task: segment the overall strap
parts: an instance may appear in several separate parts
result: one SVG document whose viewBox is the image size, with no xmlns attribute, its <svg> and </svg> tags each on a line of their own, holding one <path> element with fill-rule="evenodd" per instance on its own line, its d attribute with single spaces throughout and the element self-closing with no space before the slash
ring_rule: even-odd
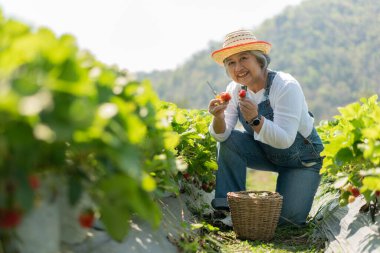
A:
<svg viewBox="0 0 380 253">
<path fill-rule="evenodd" d="M 273 80 L 277 73 L 275 71 L 269 70 L 268 70 L 268 74 L 267 78 L 265 91 L 264 96 L 264 101 L 269 99 L 269 94 L 271 86 L 273 82 Z"/>
</svg>

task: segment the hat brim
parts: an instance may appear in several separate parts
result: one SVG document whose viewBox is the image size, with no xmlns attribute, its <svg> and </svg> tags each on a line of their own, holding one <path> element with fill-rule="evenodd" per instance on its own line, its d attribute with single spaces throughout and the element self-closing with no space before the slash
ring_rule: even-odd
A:
<svg viewBox="0 0 380 253">
<path fill-rule="evenodd" d="M 212 53 L 212 57 L 218 64 L 223 65 L 223 61 L 228 57 L 232 55 L 240 52 L 252 50 L 256 50 L 261 51 L 266 54 L 269 54 L 271 48 L 271 44 L 267 42 L 263 41 L 254 41 L 256 42 L 245 43 L 236 45 L 229 47 L 223 48 L 219 50 L 217 50 Z"/>
</svg>

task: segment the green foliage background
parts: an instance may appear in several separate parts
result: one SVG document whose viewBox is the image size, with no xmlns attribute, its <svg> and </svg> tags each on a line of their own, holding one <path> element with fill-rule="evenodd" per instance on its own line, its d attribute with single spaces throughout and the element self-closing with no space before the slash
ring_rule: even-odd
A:
<svg viewBox="0 0 380 253">
<path fill-rule="evenodd" d="M 334 121 L 324 122 L 318 128 L 321 137 L 325 144 L 325 148 L 322 154 L 325 158 L 321 172 L 329 182 L 334 182 L 333 187 L 341 190 L 340 204 L 344 205 L 348 203 L 348 199 L 352 194 L 350 188 L 354 187 L 360 189 L 360 193 L 364 196 L 367 202 L 375 201 L 376 197 L 380 196 L 380 168 L 378 167 L 380 163 L 380 108 L 377 95 L 374 95 L 368 99 L 363 98 L 358 102 L 352 103 L 344 107 L 338 107 L 340 115 L 336 115 Z"/>
<path fill-rule="evenodd" d="M 122 240 L 127 233 L 130 225 L 128 221 L 132 216 L 138 216 L 154 226 L 159 226 L 161 213 L 155 197 L 165 191 L 178 192 L 178 188 L 174 178 L 177 172 L 175 155 L 179 137 L 172 129 L 165 115 L 159 113 L 161 102 L 149 82 L 138 82 L 131 80 L 128 72 L 102 64 L 89 53 L 78 49 L 75 38 L 69 35 L 58 37 L 47 28 L 34 29 L 23 23 L 12 19 L 5 18 L 0 10 L 0 209 L 0 221 L 4 210 L 21 210 L 26 212 L 34 207 L 34 194 L 27 180 L 29 175 L 44 174 L 67 178 L 68 188 L 67 196 L 72 204 L 76 203 L 83 191 L 87 192 L 96 205 L 101 219 L 107 231 L 115 240 Z M 61 189 L 63 182 L 54 187 Z M 51 192 L 57 191 L 51 186 Z"/>
<path fill-rule="evenodd" d="M 269 41 L 273 46 L 270 54 L 272 61 L 270 68 L 290 73 L 298 79 L 302 86 L 311 110 L 316 116 L 317 121 L 328 118 L 338 113 L 336 108 L 358 100 L 362 97 L 367 97 L 374 93 L 380 94 L 380 73 L 378 69 L 380 58 L 380 5 L 378 0 L 321 0 L 317 1 L 307 0 L 297 6 L 288 8 L 280 14 L 264 22 L 258 27 L 253 29 L 258 38 Z M 156 71 L 148 73 L 138 73 L 138 79 L 149 78 L 158 92 L 161 99 L 174 102 L 183 108 L 206 108 L 212 95 L 206 86 L 206 81 L 213 83 L 220 91 L 224 90 L 229 80 L 223 69 L 211 60 L 210 53 L 221 46 L 222 42 L 210 42 L 208 48 L 193 55 L 192 58 L 176 69 L 165 71 Z M 250 24 L 246 24 L 248 29 Z"/>
</svg>

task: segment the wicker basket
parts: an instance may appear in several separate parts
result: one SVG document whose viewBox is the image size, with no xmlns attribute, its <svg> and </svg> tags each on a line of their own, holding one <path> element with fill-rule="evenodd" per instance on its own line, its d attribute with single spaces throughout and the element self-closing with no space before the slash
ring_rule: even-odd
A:
<svg viewBox="0 0 380 253">
<path fill-rule="evenodd" d="M 229 205 L 231 212 L 231 216 L 234 230 L 238 238 L 253 240 L 262 240 L 267 241 L 272 239 L 278 223 L 281 211 L 283 198 L 279 193 L 266 191 L 242 191 L 240 192 L 229 192 L 227 195 Z"/>
</svg>

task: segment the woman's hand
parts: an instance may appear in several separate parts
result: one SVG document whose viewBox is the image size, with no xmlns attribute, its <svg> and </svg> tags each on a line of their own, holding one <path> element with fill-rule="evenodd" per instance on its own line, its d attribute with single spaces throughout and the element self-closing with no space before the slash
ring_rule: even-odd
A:
<svg viewBox="0 0 380 253">
<path fill-rule="evenodd" d="M 239 104 L 240 108 L 240 112 L 241 112 L 243 116 L 246 121 L 249 121 L 258 116 L 258 108 L 257 104 L 256 104 L 250 100 L 245 98 L 240 98 Z"/>
<path fill-rule="evenodd" d="M 228 101 L 224 102 L 223 102 L 219 99 L 212 99 L 209 103 L 208 109 L 209 113 L 213 115 L 215 118 L 220 119 L 224 119 L 224 112 L 226 109 L 229 102 Z"/>
</svg>

